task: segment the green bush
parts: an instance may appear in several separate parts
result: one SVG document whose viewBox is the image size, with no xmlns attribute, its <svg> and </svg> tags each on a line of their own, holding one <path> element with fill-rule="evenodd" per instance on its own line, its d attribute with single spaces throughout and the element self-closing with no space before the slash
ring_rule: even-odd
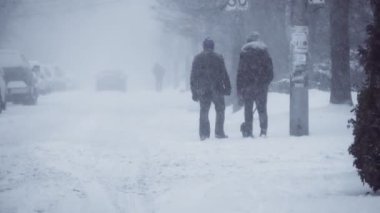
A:
<svg viewBox="0 0 380 213">
<path fill-rule="evenodd" d="M 375 90 L 371 90 L 368 86 L 358 94 L 358 104 L 355 109 L 356 119 L 351 121 L 354 127 L 354 134 L 355 138 L 354 143 L 349 150 L 355 159 L 354 164 L 357 168 L 362 181 L 367 184 L 375 191 L 380 190 L 380 110 L 377 109 L 374 97 Z"/>
<path fill-rule="evenodd" d="M 358 95 L 358 104 L 354 110 L 356 118 L 351 120 L 354 128 L 354 142 L 349 149 L 350 154 L 354 155 L 354 164 L 357 168 L 362 181 L 367 184 L 375 191 L 380 190 L 380 0 L 371 0 L 371 4 L 374 12 L 374 23 L 367 27 L 367 31 L 369 36 L 365 48 L 361 48 L 360 51 L 362 57 L 361 61 L 365 69 L 367 81 L 361 92 Z"/>
</svg>

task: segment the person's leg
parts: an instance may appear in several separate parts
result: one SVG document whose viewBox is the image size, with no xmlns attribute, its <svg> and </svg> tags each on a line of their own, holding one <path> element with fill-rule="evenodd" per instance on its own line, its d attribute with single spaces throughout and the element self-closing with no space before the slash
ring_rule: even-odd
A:
<svg viewBox="0 0 380 213">
<path fill-rule="evenodd" d="M 261 131 L 260 136 L 266 136 L 267 132 L 268 124 L 267 105 L 267 89 L 263 89 L 257 96 L 256 102 L 257 110 L 259 115 L 260 125 Z"/>
<path fill-rule="evenodd" d="M 199 127 L 199 131 L 200 139 L 202 140 L 206 139 L 210 137 L 210 131 L 209 112 L 211 104 L 211 100 L 208 98 L 200 98 L 200 112 Z"/>
<path fill-rule="evenodd" d="M 243 124 L 241 126 L 241 131 L 243 135 L 243 137 L 253 137 L 253 132 L 252 134 L 253 128 L 253 107 L 254 99 L 251 97 L 246 97 L 244 101 L 244 115 L 245 120 Z"/>
<path fill-rule="evenodd" d="M 225 135 L 224 129 L 225 113 L 225 103 L 224 96 L 222 95 L 214 95 L 213 100 L 214 106 L 215 104 L 216 115 L 215 130 L 215 134 L 216 138 L 224 138 L 228 137 Z"/>
</svg>

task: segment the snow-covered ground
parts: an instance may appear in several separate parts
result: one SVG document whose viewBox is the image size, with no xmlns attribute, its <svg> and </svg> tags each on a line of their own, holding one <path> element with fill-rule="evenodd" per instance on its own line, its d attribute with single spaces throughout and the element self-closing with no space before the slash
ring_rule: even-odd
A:
<svg viewBox="0 0 380 213">
<path fill-rule="evenodd" d="M 310 137 L 290 137 L 288 133 L 289 96 L 280 94 L 269 94 L 269 138 L 242 139 L 239 130 L 243 117 L 243 111 L 233 114 L 229 107 L 226 112 L 226 132 L 231 138 L 224 140 L 211 139 L 202 143 L 198 138 L 198 104 L 191 101 L 190 93 L 168 91 L 158 94 L 153 92 L 99 93 L 88 91 L 76 91 L 41 97 L 37 106 L 10 105 L 7 111 L 0 116 L 0 213 L 50 212 L 55 213 L 153 213 L 217 212 L 222 213 L 267 213 L 323 213 L 332 212 L 337 213 L 380 212 L 380 196 L 366 195 L 370 188 L 362 185 L 352 164 L 353 158 L 346 152 L 353 139 L 351 129 L 347 129 L 347 120 L 351 118 L 351 107 L 328 105 L 329 93 L 310 91 Z M 216 115 L 211 110 L 211 123 Z M 255 134 L 259 131 L 256 119 Z"/>
</svg>

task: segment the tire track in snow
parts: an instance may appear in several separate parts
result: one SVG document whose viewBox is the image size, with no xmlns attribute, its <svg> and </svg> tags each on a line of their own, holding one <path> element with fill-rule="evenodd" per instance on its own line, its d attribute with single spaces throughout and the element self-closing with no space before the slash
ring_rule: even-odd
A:
<svg viewBox="0 0 380 213">
<path fill-rule="evenodd" d="M 152 201 L 149 190 L 149 174 L 146 173 L 151 170 L 149 164 L 150 160 L 147 145 L 136 136 L 128 134 L 123 134 L 124 130 L 125 120 L 121 117 L 117 111 L 113 112 L 108 106 L 103 106 L 90 110 L 75 114 L 82 116 L 75 123 L 71 122 L 67 123 L 60 132 L 55 133 L 52 138 L 59 138 L 61 142 L 78 149 L 78 152 L 71 152 L 61 153 L 64 159 L 70 159 L 66 169 L 76 177 L 78 181 L 78 186 L 73 190 L 77 193 L 84 199 L 96 206 L 96 200 L 102 200 L 103 206 L 108 206 L 108 211 L 102 212 L 153 212 Z M 107 174 L 108 169 L 99 164 L 107 163 L 110 166 L 119 166 L 124 163 L 121 159 L 123 155 L 129 155 L 128 158 L 133 163 L 125 174 L 120 173 L 118 178 L 112 178 L 113 174 Z M 120 146 L 123 141 L 133 141 L 133 144 L 127 144 L 133 146 L 134 152 L 128 150 L 124 153 L 114 152 L 116 148 L 108 147 L 113 145 Z M 108 151 L 109 155 L 114 155 L 111 160 L 102 159 L 102 155 Z M 137 121 L 132 119 L 127 126 L 130 126 Z M 127 189 L 117 189 L 123 185 L 128 185 Z M 133 114 L 133 112 L 123 112 L 120 114 Z M 113 126 L 116 129 L 108 129 Z M 122 182 L 127 181 L 127 183 Z"/>
</svg>

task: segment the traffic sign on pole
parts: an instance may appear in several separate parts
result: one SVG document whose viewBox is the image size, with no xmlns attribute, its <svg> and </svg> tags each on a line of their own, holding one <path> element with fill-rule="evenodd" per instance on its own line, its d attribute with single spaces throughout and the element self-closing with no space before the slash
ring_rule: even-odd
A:
<svg viewBox="0 0 380 213">
<path fill-rule="evenodd" d="M 308 0 L 309 4 L 324 4 L 325 2 L 325 0 Z"/>
<path fill-rule="evenodd" d="M 292 58 L 290 66 L 291 70 L 290 81 L 290 135 L 295 136 L 305 136 L 309 134 L 309 103 L 308 101 L 309 97 L 307 85 L 307 74 L 308 52 L 309 49 L 308 38 L 309 33 L 306 16 L 306 0 L 291 0 L 291 25 L 292 23 L 290 43 L 291 51 L 291 58 Z"/>
<path fill-rule="evenodd" d="M 248 0 L 229 0 L 227 3 L 226 7 L 225 8 L 226 11 L 230 11 L 243 10 L 241 11 L 245 10 L 248 10 L 249 7 Z"/>
<path fill-rule="evenodd" d="M 292 29 L 291 40 L 291 44 L 293 49 L 295 53 L 307 53 L 309 48 L 307 47 L 309 46 L 308 41 L 308 31 L 309 31 L 307 26 L 293 26 Z"/>
</svg>

